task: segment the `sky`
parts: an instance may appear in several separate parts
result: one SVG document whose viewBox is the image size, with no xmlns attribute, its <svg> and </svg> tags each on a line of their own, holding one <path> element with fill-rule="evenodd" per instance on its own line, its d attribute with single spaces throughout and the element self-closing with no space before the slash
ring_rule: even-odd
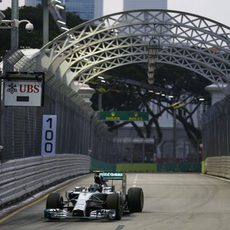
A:
<svg viewBox="0 0 230 230">
<path fill-rule="evenodd" d="M 230 26 L 230 0 L 168 0 L 168 9 L 183 11 L 196 14 L 207 17 L 211 19 L 215 20 L 228 26 Z"/>
<path fill-rule="evenodd" d="M 168 0 L 168 9 L 172 10 L 176 10 L 188 12 L 204 16 L 222 23 L 228 26 L 230 26 L 230 0 Z M 111 5 L 111 7 L 115 7 L 118 2 L 118 0 L 105 0 L 108 1 Z M 5 5 L 7 4 L 9 5 L 10 0 L 2 0 L 2 1 L 1 5 Z M 19 4 L 21 4 L 26 1 L 24 0 L 19 0 Z"/>
<path fill-rule="evenodd" d="M 11 0 L 1 0 L 0 3 L 1 1 L 0 6 L 0 10 L 3 10 L 8 7 L 11 7 Z M 25 4 L 25 0 L 18 0 L 19 4 L 19 6 L 24 5 Z"/>
</svg>

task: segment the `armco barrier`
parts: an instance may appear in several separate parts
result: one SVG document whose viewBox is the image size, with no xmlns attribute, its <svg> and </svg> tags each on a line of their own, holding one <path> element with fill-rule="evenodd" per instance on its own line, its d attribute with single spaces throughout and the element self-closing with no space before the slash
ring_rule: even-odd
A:
<svg viewBox="0 0 230 230">
<path fill-rule="evenodd" d="M 9 203 L 39 190 L 55 183 L 59 181 L 79 175 L 89 173 L 90 171 L 90 157 L 85 155 L 75 154 L 61 154 L 54 157 L 32 157 L 19 159 L 15 160 L 11 160 L 5 163 L 0 164 L 0 207 L 2 207 L 8 203 Z"/>
<path fill-rule="evenodd" d="M 230 156 L 217 156 L 215 157 L 209 157 L 205 159 L 205 168 L 204 170 L 207 174 L 225 178 L 230 179 Z"/>
</svg>

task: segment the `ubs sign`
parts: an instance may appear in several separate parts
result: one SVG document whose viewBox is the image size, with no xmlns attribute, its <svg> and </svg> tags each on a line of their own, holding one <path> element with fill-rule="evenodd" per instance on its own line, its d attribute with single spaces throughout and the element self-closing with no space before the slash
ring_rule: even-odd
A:
<svg viewBox="0 0 230 230">
<path fill-rule="evenodd" d="M 41 79 L 37 76 L 35 76 L 30 74 L 30 76 L 26 75 L 26 76 L 22 74 L 22 75 L 8 74 L 10 75 L 6 75 L 6 78 L 4 78 L 4 105 L 7 106 L 42 106 L 43 102 L 43 75 Z"/>
</svg>

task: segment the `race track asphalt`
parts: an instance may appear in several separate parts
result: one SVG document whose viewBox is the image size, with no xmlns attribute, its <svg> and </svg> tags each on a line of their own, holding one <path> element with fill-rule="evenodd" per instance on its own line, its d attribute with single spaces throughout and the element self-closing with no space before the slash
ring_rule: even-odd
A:
<svg viewBox="0 0 230 230">
<path fill-rule="evenodd" d="M 36 201 L 32 201 L 20 210 L 10 212 L 9 214 L 0 219 L 0 230 L 39 230 L 43 229 L 50 230 L 120 230 L 153 230 L 229 230 L 230 210 L 230 182 L 198 174 L 137 174 L 133 173 L 127 175 L 128 188 L 133 186 L 142 187 L 144 192 L 145 200 L 144 208 L 142 213 L 127 214 L 119 221 L 101 221 L 72 220 L 52 221 L 46 220 L 43 216 L 43 211 L 45 207 L 45 195 Z M 87 186 L 93 182 L 93 174 L 77 179 L 61 189 L 62 194 L 66 190 L 70 190 L 76 186 Z"/>
</svg>

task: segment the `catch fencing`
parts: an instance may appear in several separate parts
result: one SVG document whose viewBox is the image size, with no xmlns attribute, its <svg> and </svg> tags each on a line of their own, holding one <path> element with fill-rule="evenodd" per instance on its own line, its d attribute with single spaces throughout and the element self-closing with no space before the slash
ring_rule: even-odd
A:
<svg viewBox="0 0 230 230">
<path fill-rule="evenodd" d="M 97 114 L 83 98 L 70 88 L 59 81 L 47 77 L 45 83 L 45 95 L 43 107 L 4 107 L 2 99 L 0 107 L 0 146 L 4 147 L 0 151 L 0 209 L 5 206 L 39 191 L 59 182 L 83 174 L 89 173 L 91 169 L 91 158 L 107 162 L 115 161 L 116 146 L 113 140 L 113 135 L 107 130 L 107 126 L 97 119 Z M 41 156 L 42 129 L 42 119 L 44 114 L 53 115 L 57 115 L 56 150 L 56 155 L 52 157 L 45 157 Z"/>
<path fill-rule="evenodd" d="M 209 174 L 229 178 L 230 178 L 230 170 L 229 172 L 230 164 L 230 115 L 229 117 L 230 111 L 230 96 L 226 96 L 223 100 L 217 103 L 209 109 L 204 116 L 202 122 L 202 128 L 203 150 L 203 157 L 205 161 L 205 173 Z"/>
<path fill-rule="evenodd" d="M 109 162 L 115 161 L 116 145 L 113 141 L 113 135 L 107 130 L 107 126 L 97 119 L 97 114 L 85 100 L 77 93 L 65 84 L 55 77 L 45 73 L 45 98 L 43 107 L 4 107 L 2 100 L 0 107 L 0 145 L 5 148 L 1 151 L 0 149 L 0 162 L 5 162 L 12 159 L 24 158 L 41 155 L 42 121 L 43 114 L 53 115 L 57 115 L 56 151 L 57 155 L 66 153 L 88 155 L 97 159 Z M 14 52 L 9 52 L 4 58 L 3 72 L 20 71 L 28 72 L 42 70 L 34 58 L 26 55 L 21 49 Z M 37 52 L 36 48 L 33 52 Z"/>
<path fill-rule="evenodd" d="M 79 95 L 68 87 L 60 83 L 53 80 L 46 80 L 45 87 L 45 103 L 43 107 L 4 107 L 1 100 L 0 117 L 0 145 L 5 148 L 1 151 L 0 149 L 0 155 L 1 163 L 13 159 L 24 158 L 41 155 L 42 121 L 43 114 L 48 114 L 57 115 L 57 126 L 56 149 L 57 154 L 69 153 L 76 154 L 89 155 L 99 160 L 103 160 L 109 162 L 114 160 L 114 155 L 116 151 L 115 143 L 113 143 L 113 136 L 107 129 L 106 125 L 97 119 L 97 113 L 91 108 L 89 104 L 82 99 Z"/>
</svg>

